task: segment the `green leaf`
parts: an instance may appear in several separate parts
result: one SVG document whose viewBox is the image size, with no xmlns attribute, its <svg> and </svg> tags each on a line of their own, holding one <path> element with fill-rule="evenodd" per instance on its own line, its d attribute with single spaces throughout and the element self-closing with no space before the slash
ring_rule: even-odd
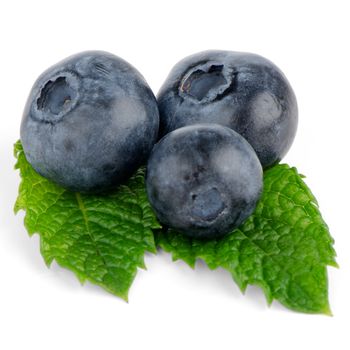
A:
<svg viewBox="0 0 350 350">
<path fill-rule="evenodd" d="M 143 256 L 146 251 L 155 253 L 156 249 L 152 229 L 160 228 L 148 202 L 144 186 L 144 172 L 141 168 L 126 184 L 121 186 L 110 195 L 89 195 L 71 192 L 58 186 L 36 173 L 26 159 L 20 141 L 15 144 L 16 169 L 20 169 L 21 180 L 18 198 L 15 205 L 15 213 L 22 209 L 26 212 L 24 222 L 29 234 L 39 233 L 40 237 L 40 243 L 41 253 L 48 266 L 55 259 L 58 264 L 73 271 L 82 283 L 87 280 L 102 287 L 108 291 L 127 300 L 128 291 L 137 271 L 137 267 L 145 268 Z"/>
<path fill-rule="evenodd" d="M 188 238 L 171 229 L 157 232 L 156 239 L 158 245 L 166 251 L 171 252 L 174 260 L 182 259 L 193 268 L 197 259 L 203 259 L 211 269 L 222 267 L 228 270 L 240 288 L 244 292 L 248 284 L 261 286 L 269 304 L 275 299 L 287 307 L 297 311 L 309 313 L 322 313 L 331 315 L 328 299 L 327 265 L 337 266 L 333 246 L 333 240 L 329 233 L 328 228 L 320 214 L 316 200 L 296 170 L 286 165 L 278 165 L 264 172 L 264 189 L 262 197 L 253 215 L 240 227 L 222 239 L 209 241 L 204 241 Z"/>
</svg>

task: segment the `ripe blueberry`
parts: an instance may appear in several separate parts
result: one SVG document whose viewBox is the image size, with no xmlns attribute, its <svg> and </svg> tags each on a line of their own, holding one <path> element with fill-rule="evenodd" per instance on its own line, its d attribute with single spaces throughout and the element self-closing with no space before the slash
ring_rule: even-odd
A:
<svg viewBox="0 0 350 350">
<path fill-rule="evenodd" d="M 156 144 L 150 156 L 147 167 L 146 186 L 149 200 L 157 216 L 162 223 L 178 230 L 190 236 L 198 238 L 215 238 L 223 236 L 241 224 L 253 211 L 261 194 L 262 186 L 262 167 L 256 154 L 248 142 L 241 136 L 231 129 L 215 124 L 197 124 L 177 129 L 169 133 Z"/>
<path fill-rule="evenodd" d="M 162 135 L 183 126 L 199 123 L 217 123 L 231 128 L 243 136 L 254 148 L 263 166 L 267 167 L 279 162 L 289 149 L 294 139 L 297 127 L 298 116 L 297 103 L 293 90 L 283 73 L 270 61 L 258 55 L 246 53 L 225 51 L 205 51 L 190 56 L 177 63 L 164 83 L 158 95 L 158 99 L 160 115 L 160 131 Z"/>
<path fill-rule="evenodd" d="M 29 162 L 38 173 L 59 184 L 72 190 L 85 192 L 98 191 L 117 185 L 128 178 L 147 158 L 157 138 L 159 122 L 159 115 L 155 97 L 139 72 L 124 60 L 107 52 L 97 51 L 87 51 L 69 57 L 53 66 L 40 75 L 30 92 L 24 112 L 21 125 L 21 139 L 26 156 Z"/>
</svg>

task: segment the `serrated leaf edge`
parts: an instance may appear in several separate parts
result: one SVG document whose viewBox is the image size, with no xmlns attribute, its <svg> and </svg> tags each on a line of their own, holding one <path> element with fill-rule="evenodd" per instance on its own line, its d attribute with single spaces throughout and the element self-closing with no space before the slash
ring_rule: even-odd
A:
<svg viewBox="0 0 350 350">
<path fill-rule="evenodd" d="M 22 180 L 19 185 L 18 194 L 13 209 L 15 214 L 22 210 L 24 211 L 24 226 L 31 238 L 35 233 L 39 236 L 40 252 L 44 260 L 46 266 L 49 268 L 54 260 L 60 267 L 73 273 L 79 281 L 82 286 L 88 281 L 94 285 L 98 286 L 110 293 L 119 297 L 128 303 L 128 293 L 133 284 L 130 285 L 127 291 L 121 292 L 110 289 L 103 284 L 82 275 L 76 268 L 68 267 L 58 261 L 52 257 L 48 257 L 44 252 L 43 245 L 43 240 L 40 234 L 29 227 L 26 221 L 26 218 L 28 214 L 25 206 L 23 202 L 23 195 L 21 192 Z M 90 234 L 86 212 L 82 198 L 80 193 L 76 192 L 75 195 L 79 208 L 82 213 L 86 227 L 87 232 L 89 232 L 90 238 L 94 243 L 94 239 Z M 20 139 L 14 145 L 14 156 L 16 160 L 14 167 L 15 170 L 19 170 L 21 179 L 23 178 L 19 163 L 19 156 L 21 152 L 24 152 Z M 149 228 L 143 228 L 151 233 L 152 233 L 153 243 L 152 249 L 145 248 L 145 252 L 156 254 L 157 250 L 155 240 L 154 241 L 153 229 L 160 229 L 161 226 L 156 219 Z M 137 265 L 135 270 L 132 275 L 132 281 L 134 280 L 137 273 L 137 268 L 146 269 L 143 255 L 142 261 L 140 261 Z M 62 188 L 62 192 L 60 196 L 64 194 L 66 190 Z M 141 207 L 143 214 L 145 208 Z M 107 266 L 103 258 L 104 265 Z M 101 257 L 101 253 L 97 252 Z M 135 178 L 137 180 L 137 174 Z M 39 184 L 37 183 L 33 185 Z M 137 198 L 138 194 L 136 194 Z"/>
</svg>

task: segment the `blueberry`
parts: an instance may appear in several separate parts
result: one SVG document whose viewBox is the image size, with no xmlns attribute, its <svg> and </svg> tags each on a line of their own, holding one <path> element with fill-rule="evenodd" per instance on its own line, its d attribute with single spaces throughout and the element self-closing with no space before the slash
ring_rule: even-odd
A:
<svg viewBox="0 0 350 350">
<path fill-rule="evenodd" d="M 30 92 L 24 112 L 21 125 L 21 139 L 27 159 L 36 171 L 45 177 L 71 190 L 86 192 L 100 191 L 119 184 L 127 179 L 141 164 L 145 163 L 152 148 L 157 139 L 159 123 L 159 115 L 155 97 L 140 73 L 126 61 L 109 53 L 100 51 L 87 51 L 69 57 L 53 66 L 40 75 Z"/>
<path fill-rule="evenodd" d="M 248 142 L 241 136 L 231 129 L 217 124 L 197 124 L 180 128 L 164 136 L 155 146 L 148 161 L 146 177 L 146 187 L 149 200 L 159 220 L 165 225 L 176 229 L 191 237 L 202 238 L 216 238 L 221 237 L 240 225 L 254 210 L 262 190 L 262 167 L 256 154 Z"/>
<path fill-rule="evenodd" d="M 204 51 L 185 58 L 175 65 L 162 87 L 158 95 L 158 99 L 160 115 L 160 136 L 180 127 L 197 123 L 217 123 L 231 128 L 243 136 L 254 148 L 263 166 L 267 167 L 279 162 L 289 149 L 294 139 L 297 127 L 298 115 L 296 98 L 290 85 L 283 73 L 270 61 L 260 56 L 254 54 L 225 51 Z"/>
</svg>

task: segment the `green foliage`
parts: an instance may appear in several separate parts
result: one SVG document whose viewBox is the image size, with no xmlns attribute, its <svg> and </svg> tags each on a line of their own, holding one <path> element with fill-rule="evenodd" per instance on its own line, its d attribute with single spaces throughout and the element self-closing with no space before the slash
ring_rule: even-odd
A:
<svg viewBox="0 0 350 350">
<path fill-rule="evenodd" d="M 191 239 L 171 229 L 162 230 L 151 209 L 144 187 L 144 170 L 140 169 L 127 183 L 108 195 L 90 195 L 70 192 L 58 186 L 36 173 L 26 159 L 20 141 L 15 144 L 16 168 L 20 170 L 21 180 L 18 197 L 15 206 L 15 212 L 22 210 L 26 211 L 24 222 L 29 234 L 39 233 L 41 253 L 48 266 L 54 259 L 60 265 L 73 271 L 82 282 L 88 280 L 127 300 L 128 291 L 139 267 L 144 268 L 144 251 L 155 252 L 158 246 L 171 253 L 174 260 L 182 259 L 193 268 L 197 259 L 203 259 L 211 269 L 222 267 L 229 271 L 243 293 L 249 284 L 261 286 L 269 303 L 276 299 L 288 308 L 302 312 L 331 314 L 328 301 L 327 265 L 336 266 L 333 240 L 320 214 L 316 200 L 296 170 L 286 165 L 277 165 L 264 173 L 264 189 L 262 197 L 253 215 L 240 227 L 223 238 L 210 241 Z"/>
<path fill-rule="evenodd" d="M 224 238 L 217 240 L 205 241 L 188 238 L 171 229 L 157 234 L 157 244 L 166 251 L 171 252 L 174 260 L 181 259 L 194 268 L 197 259 L 203 259 L 211 269 L 222 267 L 228 270 L 240 288 L 244 292 L 248 284 L 261 286 L 269 304 L 274 298 L 290 309 L 302 312 L 331 314 L 328 299 L 327 265 L 337 266 L 333 246 L 333 241 L 318 209 L 316 200 L 296 170 L 286 165 L 278 165 L 264 172 L 264 189 L 262 197 L 253 215 L 240 227 Z"/>
<path fill-rule="evenodd" d="M 54 259 L 60 265 L 73 271 L 82 283 L 87 280 L 102 287 L 108 291 L 127 300 L 128 291 L 137 271 L 137 267 L 144 268 L 144 251 L 156 252 L 152 230 L 160 227 L 155 218 L 147 199 L 144 187 L 144 170 L 140 170 L 125 184 L 109 195 L 89 195 L 71 192 L 56 185 L 36 173 L 26 159 L 21 145 L 18 141 L 15 146 L 15 155 L 17 159 L 16 168 L 20 170 L 21 180 L 18 198 L 15 205 L 15 211 L 25 210 L 25 227 L 30 235 L 36 233 L 40 235 L 41 254 L 48 266 Z"/>
</svg>

